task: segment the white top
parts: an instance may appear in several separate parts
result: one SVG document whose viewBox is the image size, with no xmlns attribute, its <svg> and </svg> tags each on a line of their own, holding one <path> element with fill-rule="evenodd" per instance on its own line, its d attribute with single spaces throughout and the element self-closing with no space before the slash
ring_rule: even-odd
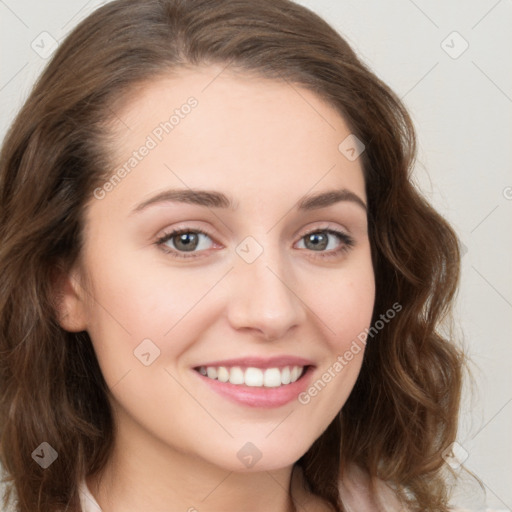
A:
<svg viewBox="0 0 512 512">
<path fill-rule="evenodd" d="M 88 487 L 84 478 L 79 486 L 80 501 L 82 512 L 102 512 L 102 510 L 88 488 Z M 389 510 L 393 510 L 393 512 L 396 512 L 397 508 L 387 508 L 390 506 L 395 507 L 395 503 L 392 498 L 390 504 L 385 497 L 382 503 L 384 507 L 382 510 L 386 511 Z M 451 509 L 455 512 L 471 512 L 467 509 Z M 481 512 L 501 512 L 503 511 L 487 509 Z M 352 511 L 352 510 L 349 506 L 349 510 Z M 390 495 L 388 493 L 388 500 Z M 365 510 L 371 510 L 366 508 L 365 508 Z M 375 510 L 373 507 L 370 509 Z"/>
<path fill-rule="evenodd" d="M 80 503 L 82 512 L 102 512 L 102 510 L 94 497 L 91 493 L 88 487 L 85 479 L 83 479 L 79 486 Z M 382 504 L 384 508 L 377 510 L 384 512 L 396 512 L 396 502 L 388 488 L 384 493 Z M 369 500 L 369 495 L 361 495 L 357 494 L 356 500 L 358 504 L 358 512 L 368 512 L 376 510 Z M 353 512 L 353 509 L 347 504 L 349 512 Z"/>
<path fill-rule="evenodd" d="M 96 500 L 91 493 L 86 483 L 85 479 L 83 479 L 79 486 L 80 503 L 82 512 L 102 512 L 102 511 Z"/>
</svg>

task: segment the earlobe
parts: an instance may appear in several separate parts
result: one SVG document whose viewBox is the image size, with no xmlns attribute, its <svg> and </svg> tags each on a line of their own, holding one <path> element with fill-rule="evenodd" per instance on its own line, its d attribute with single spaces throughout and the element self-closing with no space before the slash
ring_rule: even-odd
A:
<svg viewBox="0 0 512 512">
<path fill-rule="evenodd" d="M 55 312 L 58 323 L 65 330 L 71 332 L 78 332 L 86 330 L 87 325 L 86 316 L 85 291 L 80 283 L 79 274 L 75 268 L 66 273 L 59 269 L 56 271 L 53 279 L 54 301 Z"/>
</svg>

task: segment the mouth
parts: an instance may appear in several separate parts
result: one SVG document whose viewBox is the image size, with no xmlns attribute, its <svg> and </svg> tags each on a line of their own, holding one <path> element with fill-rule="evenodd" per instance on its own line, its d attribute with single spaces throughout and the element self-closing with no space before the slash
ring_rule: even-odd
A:
<svg viewBox="0 0 512 512">
<path fill-rule="evenodd" d="M 295 365 L 291 366 L 273 367 L 266 368 L 235 366 L 200 366 L 193 369 L 205 377 L 223 383 L 229 383 L 236 386 L 245 386 L 255 388 L 280 388 L 294 383 L 300 379 L 306 372 L 310 365 L 300 366 Z"/>
<path fill-rule="evenodd" d="M 203 383 L 213 392 L 240 406 L 269 409 L 277 408 L 296 401 L 300 393 L 306 389 L 313 377 L 315 366 L 310 360 L 289 356 L 266 359 L 251 357 L 204 363 L 192 368 L 194 372 Z"/>
</svg>

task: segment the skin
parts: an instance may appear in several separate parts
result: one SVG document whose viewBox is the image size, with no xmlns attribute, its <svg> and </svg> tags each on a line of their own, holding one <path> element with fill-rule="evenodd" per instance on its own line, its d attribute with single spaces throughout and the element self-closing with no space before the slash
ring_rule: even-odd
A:
<svg viewBox="0 0 512 512">
<path fill-rule="evenodd" d="M 285 82 L 257 78 L 212 66 L 185 70 L 138 87 L 111 126 L 113 173 L 171 113 L 193 95 L 199 104 L 116 186 L 101 199 L 92 198 L 85 212 L 84 246 L 80 259 L 62 282 L 61 326 L 70 331 L 87 330 L 109 389 L 117 427 L 114 455 L 100 475 L 89 476 L 87 483 L 104 512 L 150 510 L 155 512 L 195 510 L 203 512 L 244 510 L 286 512 L 290 507 L 287 491 L 293 466 L 325 429 L 345 403 L 360 371 L 363 349 L 306 406 L 297 400 L 276 408 L 253 408 L 228 401 L 205 385 L 192 368 L 203 362 L 246 356 L 294 355 L 311 359 L 315 366 L 312 383 L 321 377 L 371 321 L 375 291 L 365 208 L 353 201 L 341 201 L 326 207 L 300 213 L 295 206 L 302 197 L 330 190 L 347 189 L 366 203 L 365 186 L 360 159 L 349 161 L 337 147 L 351 132 L 340 114 L 310 91 Z M 234 210 L 174 202 L 156 203 L 135 214 L 133 208 L 166 189 L 211 189 L 228 195 L 238 206 Z M 201 229 L 209 232 L 195 258 L 177 258 L 155 242 L 174 228 Z M 329 249 L 318 250 L 305 245 L 307 231 L 321 231 L 327 227 L 349 234 L 355 245 L 330 257 L 320 257 L 346 244 L 331 234 Z M 321 504 L 301 489 L 300 474 L 292 483 L 293 496 L 305 511 L 324 510 Z M 143 339 L 150 339 L 160 350 L 159 357 L 146 367 L 133 354 Z M 250 265 L 235 250 L 250 235 L 264 250 Z M 251 469 L 244 466 L 236 455 L 247 442 L 252 442 L 263 456 Z"/>
</svg>

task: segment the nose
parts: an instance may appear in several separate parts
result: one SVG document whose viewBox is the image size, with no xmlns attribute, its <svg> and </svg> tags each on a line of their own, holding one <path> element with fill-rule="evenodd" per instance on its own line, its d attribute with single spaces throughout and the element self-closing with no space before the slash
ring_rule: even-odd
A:
<svg viewBox="0 0 512 512">
<path fill-rule="evenodd" d="M 292 276 L 292 270 L 289 265 L 281 263 L 278 257 L 272 257 L 268 251 L 264 251 L 257 260 L 249 264 L 242 260 L 238 260 L 230 277 L 231 281 L 229 290 L 228 313 L 228 320 L 234 329 L 254 334 L 263 340 L 273 340 L 281 338 L 304 321 L 306 315 L 305 306 L 295 289 L 297 285 Z"/>
</svg>

